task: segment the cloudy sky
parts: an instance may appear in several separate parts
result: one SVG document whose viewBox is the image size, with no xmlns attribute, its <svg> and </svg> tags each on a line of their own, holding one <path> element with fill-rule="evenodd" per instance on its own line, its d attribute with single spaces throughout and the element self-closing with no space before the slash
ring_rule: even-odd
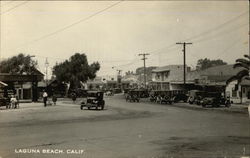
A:
<svg viewBox="0 0 250 158">
<path fill-rule="evenodd" d="M 1 1 L 1 59 L 10 57 L 22 52 L 26 54 L 35 55 L 34 59 L 38 61 L 40 70 L 45 72 L 45 60 L 47 56 L 51 69 L 56 62 L 61 62 L 68 58 L 76 52 L 83 53 L 87 55 L 89 62 L 98 61 L 101 63 L 101 69 L 99 75 L 115 74 L 113 67 L 120 69 L 124 72 L 130 70 L 134 70 L 139 67 L 144 65 L 138 53 L 150 53 L 146 62 L 147 66 L 160 66 L 172 64 L 183 64 L 182 46 L 174 44 L 177 42 L 192 42 L 193 44 L 187 46 L 187 64 L 194 68 L 198 59 L 206 57 L 212 59 L 216 59 L 220 58 L 229 63 L 233 63 L 236 59 L 249 52 L 249 4 L 247 0 L 245 1 L 204 1 L 200 2 L 194 1 L 98 1 L 94 2 L 82 1 Z"/>
</svg>

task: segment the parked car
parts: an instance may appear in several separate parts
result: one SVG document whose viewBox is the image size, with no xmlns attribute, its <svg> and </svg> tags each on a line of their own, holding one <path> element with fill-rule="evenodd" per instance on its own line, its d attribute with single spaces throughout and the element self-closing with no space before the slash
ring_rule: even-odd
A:
<svg viewBox="0 0 250 158">
<path fill-rule="evenodd" d="M 190 90 L 189 93 L 187 101 L 189 104 L 194 104 L 194 103 L 198 105 L 202 104 L 200 103 L 201 101 L 204 97 L 204 95 L 207 93 L 205 91 L 195 90 Z"/>
<path fill-rule="evenodd" d="M 3 106 L 7 107 L 6 108 L 6 109 L 10 107 L 10 98 L 6 97 L 0 97 L 0 107 Z"/>
<path fill-rule="evenodd" d="M 223 97 L 220 92 L 207 92 L 206 96 L 201 100 L 201 103 L 202 107 L 208 107 L 206 106 L 211 105 L 213 107 L 219 107 L 220 105 L 224 105 L 226 107 L 230 107 L 231 103 L 230 105 L 230 99 L 228 98 Z"/>
<path fill-rule="evenodd" d="M 125 96 L 126 101 L 133 102 L 139 102 L 140 100 L 140 91 L 138 90 L 130 90 L 129 92 L 128 90 L 128 94 L 127 92 Z"/>
<path fill-rule="evenodd" d="M 105 102 L 103 98 L 104 92 L 100 91 L 88 91 L 87 94 L 86 102 L 81 102 L 81 107 L 80 105 L 81 110 L 85 107 L 87 107 L 89 109 L 94 108 L 96 109 L 101 108 L 103 111 L 105 104 Z"/>
<path fill-rule="evenodd" d="M 172 90 L 173 92 L 173 100 L 175 103 L 178 102 L 182 101 L 183 102 L 187 102 L 188 98 L 187 91 L 183 90 Z"/>
</svg>

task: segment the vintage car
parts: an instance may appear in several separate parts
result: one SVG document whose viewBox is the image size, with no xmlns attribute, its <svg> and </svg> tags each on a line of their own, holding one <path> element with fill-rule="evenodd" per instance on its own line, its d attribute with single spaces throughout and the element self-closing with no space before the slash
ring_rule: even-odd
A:
<svg viewBox="0 0 250 158">
<path fill-rule="evenodd" d="M 10 98 L 4 97 L 0 97 L 0 107 L 3 106 L 7 107 L 5 108 L 10 108 Z"/>
<path fill-rule="evenodd" d="M 160 95 L 160 103 L 162 104 L 166 103 L 164 104 L 172 104 L 173 100 L 173 91 L 169 90 L 164 90 L 166 91 L 162 91 Z"/>
<path fill-rule="evenodd" d="M 228 98 L 223 97 L 220 92 L 207 92 L 205 96 L 201 101 L 200 104 L 201 102 L 202 107 L 208 107 L 206 106 L 211 105 L 213 107 L 219 107 L 220 105 L 224 105 L 226 107 L 230 107 L 231 103 L 230 105 L 230 99 Z"/>
<path fill-rule="evenodd" d="M 140 100 L 140 91 L 138 90 L 130 90 L 129 92 L 128 90 L 128 94 L 127 92 L 125 96 L 126 101 L 133 102 L 139 102 Z"/>
<path fill-rule="evenodd" d="M 155 91 L 150 91 L 149 94 L 149 100 L 152 102 L 156 102 L 157 98 L 157 92 Z"/>
<path fill-rule="evenodd" d="M 194 104 L 194 103 L 198 105 L 202 104 L 200 103 L 201 101 L 204 97 L 206 93 L 205 91 L 195 90 L 190 90 L 189 93 L 187 101 L 189 104 Z"/>
<path fill-rule="evenodd" d="M 176 102 L 182 102 L 180 101 L 184 102 L 187 102 L 188 98 L 187 91 L 183 90 L 172 90 L 173 92 L 173 100 L 176 104 Z"/>
<path fill-rule="evenodd" d="M 104 93 L 101 91 L 88 91 L 87 94 L 86 102 L 82 101 L 84 102 L 81 102 L 81 107 L 80 105 L 81 110 L 85 107 L 87 107 L 89 109 L 94 108 L 96 109 L 101 108 L 103 111 L 105 104 L 105 102 L 103 98 Z"/>
<path fill-rule="evenodd" d="M 168 104 L 172 104 L 173 102 L 173 91 L 171 90 L 153 90 L 155 91 L 150 91 L 149 96 L 149 100 L 152 102 L 154 102 L 162 104 L 166 103 Z"/>
<path fill-rule="evenodd" d="M 11 107 L 10 100 L 12 94 L 13 96 L 13 91 L 9 90 L 5 90 L 2 88 L 0 88 L 0 107 L 3 106 L 7 107 L 5 108 L 10 108 Z"/>
</svg>

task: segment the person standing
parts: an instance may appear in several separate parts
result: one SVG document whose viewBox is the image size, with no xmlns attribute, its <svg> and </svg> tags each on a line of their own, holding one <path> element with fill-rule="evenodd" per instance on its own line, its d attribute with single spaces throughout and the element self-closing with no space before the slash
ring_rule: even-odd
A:
<svg viewBox="0 0 250 158">
<path fill-rule="evenodd" d="M 55 106 L 56 104 L 57 98 L 55 94 L 53 94 L 52 99 L 52 100 L 54 104 Z"/>
<path fill-rule="evenodd" d="M 47 99 L 48 95 L 46 91 L 43 92 L 43 97 L 44 107 L 48 106 L 47 105 Z"/>
</svg>

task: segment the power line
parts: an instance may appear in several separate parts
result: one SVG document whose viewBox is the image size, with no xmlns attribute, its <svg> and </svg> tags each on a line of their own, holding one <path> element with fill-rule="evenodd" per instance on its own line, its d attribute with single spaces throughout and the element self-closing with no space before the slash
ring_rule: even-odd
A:
<svg viewBox="0 0 250 158">
<path fill-rule="evenodd" d="M 1 7 L 11 4 L 11 3 L 15 1 L 13 0 L 8 2 L 7 2 L 4 4 L 0 6 Z"/>
<path fill-rule="evenodd" d="M 18 7 L 19 7 L 29 2 L 27 1 L 29 0 L 25 1 L 9 9 L 5 11 L 0 13 L 0 15 L 2 15 L 11 11 Z"/>
<path fill-rule="evenodd" d="M 238 20 L 238 18 L 244 15 L 246 15 L 250 12 L 249 11 L 245 11 L 247 12 L 244 12 L 241 14 L 223 23 L 213 28 L 201 33 L 186 39 L 185 40 L 185 41 L 192 40 L 198 37 L 211 32 L 217 29 L 219 29 L 225 25 L 230 23 L 236 20 Z"/>
<path fill-rule="evenodd" d="M 51 33 L 45 35 L 30 42 L 29 44 L 37 42 L 41 40 L 49 37 L 59 33 L 76 25 L 83 22 L 88 20 L 93 17 L 111 8 L 117 5 L 123 1 L 119 1 L 115 3 L 99 11 L 98 11 L 91 15 L 81 19 L 69 25 L 63 27 Z M 26 45 L 27 44 L 24 44 L 20 46 Z"/>
<path fill-rule="evenodd" d="M 245 26 L 249 25 L 249 23 L 245 23 L 243 24 L 238 26 L 230 29 L 225 32 L 220 32 L 217 34 L 211 37 L 206 37 L 208 38 L 204 37 L 206 38 L 202 38 L 199 40 L 192 40 L 196 43 L 198 43 L 203 42 L 212 38 L 214 38 L 220 35 L 220 37 L 223 35 L 228 35 L 228 33 L 230 33 L 235 30 L 238 29 L 239 29 Z"/>
</svg>

